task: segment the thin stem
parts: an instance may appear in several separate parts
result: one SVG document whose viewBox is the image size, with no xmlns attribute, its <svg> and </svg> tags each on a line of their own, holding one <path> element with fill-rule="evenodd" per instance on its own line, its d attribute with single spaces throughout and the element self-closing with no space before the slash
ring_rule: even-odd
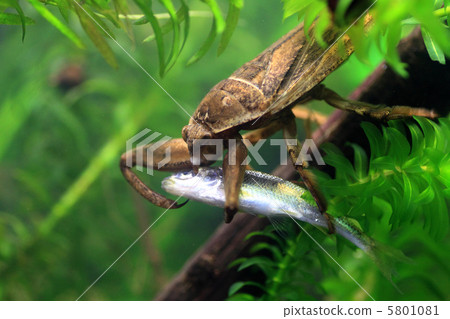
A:
<svg viewBox="0 0 450 319">
<path fill-rule="evenodd" d="M 189 16 L 192 18 L 208 18 L 212 17 L 212 13 L 208 11 L 189 11 Z M 130 14 L 126 15 L 122 14 L 117 15 L 120 19 L 137 20 L 144 18 L 144 14 Z M 156 18 L 162 20 L 171 18 L 169 17 L 171 16 L 167 13 L 158 13 L 154 15 Z M 103 14 L 96 12 L 95 14 L 100 17 L 102 18 L 106 18 Z"/>
</svg>

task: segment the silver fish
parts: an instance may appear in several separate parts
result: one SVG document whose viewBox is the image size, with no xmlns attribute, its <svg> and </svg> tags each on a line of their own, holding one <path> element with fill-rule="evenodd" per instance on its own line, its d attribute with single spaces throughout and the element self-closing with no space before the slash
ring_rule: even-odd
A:
<svg viewBox="0 0 450 319">
<path fill-rule="evenodd" d="M 239 211 L 259 215 L 263 215 L 271 218 L 285 216 L 327 229 L 328 225 L 327 219 L 316 207 L 308 204 L 302 196 L 308 191 L 293 183 L 272 175 L 260 172 L 248 170 L 245 174 L 239 197 Z M 199 168 L 197 175 L 194 171 L 179 172 L 162 180 L 162 188 L 171 194 L 181 196 L 211 205 L 224 208 L 225 197 L 222 168 Z M 363 232 L 346 217 L 330 217 L 335 229 L 336 233 L 345 238 L 364 251 L 375 263 L 395 287 L 390 277 L 394 271 L 394 263 L 398 261 L 405 262 L 412 262 L 401 251 L 378 242 L 374 240 Z"/>
<path fill-rule="evenodd" d="M 302 198 L 306 190 L 293 183 L 269 174 L 248 170 L 245 174 L 239 197 L 239 211 L 257 215 L 263 215 L 270 218 L 279 217 L 289 217 L 317 226 L 327 228 L 327 219 L 316 207 L 309 204 Z M 217 207 L 224 207 L 225 197 L 222 168 L 199 168 L 197 175 L 192 171 L 180 172 L 164 179 L 162 183 L 162 188 L 171 194 L 181 196 Z M 341 235 L 366 252 L 370 251 L 374 243 L 372 239 L 366 235 L 346 218 L 334 218 L 330 216 L 337 234 Z"/>
</svg>

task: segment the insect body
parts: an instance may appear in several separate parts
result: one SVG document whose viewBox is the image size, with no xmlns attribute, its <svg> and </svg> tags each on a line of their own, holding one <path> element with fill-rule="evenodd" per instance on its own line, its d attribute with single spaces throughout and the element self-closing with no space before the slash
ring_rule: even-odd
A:
<svg viewBox="0 0 450 319">
<path fill-rule="evenodd" d="M 313 26 L 308 32 L 300 24 L 252 60 L 237 70 L 228 78 L 215 85 L 201 102 L 187 125 L 182 130 L 183 139 L 174 139 L 152 150 L 152 159 L 142 155 L 153 145 L 148 145 L 139 152 L 132 150 L 122 155 L 120 165 L 122 172 L 127 180 L 140 194 L 153 203 L 163 208 L 176 208 L 180 205 L 147 187 L 130 169 L 139 162 L 146 166 L 165 171 L 180 171 L 210 164 L 204 156 L 213 151 L 207 147 L 200 148 L 199 163 L 192 163 L 194 145 L 199 141 L 207 139 L 222 139 L 224 147 L 228 149 L 223 164 L 225 195 L 225 221 L 230 222 L 238 207 L 239 191 L 244 177 L 245 165 L 241 165 L 247 156 L 247 150 L 240 134 L 240 130 L 251 130 L 244 137 L 254 144 L 260 139 L 268 137 L 277 131 L 282 130 L 284 139 L 297 140 L 297 143 L 287 145 L 290 157 L 308 189 L 315 199 L 320 211 L 326 211 L 326 203 L 322 198 L 313 178 L 306 169 L 307 163 L 300 159 L 301 144 L 297 139 L 295 117 L 291 109 L 297 104 L 313 99 L 324 100 L 334 107 L 385 120 L 416 115 L 435 117 L 432 111 L 400 106 L 390 107 L 373 105 L 361 102 L 347 100 L 320 84 L 325 78 L 348 58 L 353 51 L 353 47 L 348 37 L 339 33 L 335 28 L 328 28 L 323 37 L 328 46 L 324 48 L 315 41 L 313 35 Z M 165 153 L 170 150 L 170 161 L 166 162 Z M 366 26 L 370 24 L 371 19 L 369 15 L 365 19 Z M 310 42 L 305 36 L 305 31 L 310 33 Z"/>
</svg>

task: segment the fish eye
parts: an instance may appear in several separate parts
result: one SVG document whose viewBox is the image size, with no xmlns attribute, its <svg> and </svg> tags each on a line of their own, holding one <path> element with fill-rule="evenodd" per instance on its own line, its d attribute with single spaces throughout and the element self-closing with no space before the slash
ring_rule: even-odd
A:
<svg viewBox="0 0 450 319">
<path fill-rule="evenodd" d="M 184 171 L 176 173 L 176 178 L 183 179 L 188 179 L 192 177 L 193 175 L 194 174 L 190 171 Z"/>
<path fill-rule="evenodd" d="M 204 181 L 209 182 L 215 181 L 216 180 L 218 176 L 216 172 L 214 171 L 208 171 L 206 175 L 204 177 Z"/>
</svg>

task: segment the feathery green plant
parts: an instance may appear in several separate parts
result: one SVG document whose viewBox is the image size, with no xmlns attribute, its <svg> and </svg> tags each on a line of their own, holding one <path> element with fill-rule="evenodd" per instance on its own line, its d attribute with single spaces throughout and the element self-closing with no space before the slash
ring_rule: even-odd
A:
<svg viewBox="0 0 450 319">
<path fill-rule="evenodd" d="M 450 196 L 449 190 L 450 184 L 450 122 L 444 118 L 439 119 L 439 125 L 425 118 L 415 117 L 417 123 L 410 123 L 405 126 L 404 121 L 390 121 L 388 127 L 382 127 L 382 131 L 378 130 L 374 124 L 367 122 L 363 123 L 362 127 L 369 141 L 371 152 L 370 157 L 359 145 L 349 144 L 354 150 L 354 166 L 335 146 L 328 144 L 323 148 L 327 155 L 324 158 L 325 162 L 336 169 L 336 177 L 332 179 L 324 174 L 320 174 L 319 182 L 324 191 L 330 197 L 330 206 L 335 207 L 337 212 L 356 219 L 366 227 L 383 215 L 383 211 L 388 210 L 392 212 L 388 224 L 395 230 L 405 223 L 422 222 L 425 230 L 437 239 L 442 239 L 448 232 L 448 207 L 446 201 Z M 408 134 L 412 138 L 410 143 L 407 139 Z"/>
<path fill-rule="evenodd" d="M 150 0 L 135 0 L 131 3 L 126 0 L 101 1 L 97 0 L 80 1 L 74 0 L 28 0 L 29 4 L 41 15 L 79 48 L 85 48 L 84 42 L 69 23 L 75 15 L 88 36 L 108 63 L 117 68 L 117 62 L 109 41 L 115 39 L 117 29 L 125 31 L 130 39 L 134 41 L 133 28 L 143 25 L 150 25 L 154 32 L 142 41 L 156 40 L 161 77 L 176 63 L 190 32 L 190 18 L 212 17 L 211 28 L 203 43 L 187 62 L 188 66 L 200 59 L 210 50 L 219 35 L 218 51 L 219 56 L 225 49 L 237 25 L 240 12 L 244 4 L 244 0 L 228 0 L 228 8 L 226 19 L 217 0 L 200 0 L 208 6 L 204 12 L 192 11 L 186 1 L 157 0 L 159 7 Z M 336 6 L 329 5 L 327 0 L 284 0 L 284 18 L 294 15 L 304 19 L 305 26 L 309 27 L 317 17 L 315 37 L 322 42 L 321 36 L 326 27 L 333 22 L 348 32 L 356 48 L 356 54 L 361 61 L 365 62 L 369 61 L 370 50 L 374 45 L 382 52 L 385 59 L 399 74 L 406 75 L 405 66 L 400 60 L 396 50 L 397 45 L 404 34 L 403 27 L 413 25 L 420 25 L 427 49 L 432 59 L 445 64 L 445 55 L 450 56 L 450 32 L 446 23 L 449 12 L 449 0 L 414 0 L 408 1 L 376 0 L 345 0 L 335 1 Z M 22 37 L 25 37 L 26 26 L 35 22 L 25 15 L 18 0 L 0 0 L 0 24 L 22 25 Z M 346 30 L 347 26 L 351 25 L 365 9 L 369 8 L 375 22 L 369 31 L 365 33 L 361 22 Z M 166 12 L 158 12 L 153 7 L 162 8 Z M 140 9 L 140 13 L 132 14 L 136 7 Z M 165 37 L 171 32 L 171 40 Z M 9 9 L 17 13 L 7 12 Z"/>
<path fill-rule="evenodd" d="M 109 42 L 116 39 L 116 29 L 125 31 L 131 40 L 134 40 L 133 30 L 132 26 L 150 25 L 154 33 L 143 41 L 156 40 L 159 58 L 160 73 L 162 77 L 176 62 L 183 48 L 189 34 L 191 17 L 212 17 L 212 27 L 204 43 L 199 49 L 188 61 L 188 65 L 197 61 L 210 49 L 217 36 L 220 36 L 218 55 L 224 51 L 238 22 L 240 11 L 243 5 L 243 0 L 228 0 L 228 14 L 225 19 L 223 11 L 216 0 L 200 0 L 207 5 L 205 12 L 191 11 L 184 0 L 173 1 L 169 0 L 158 0 L 159 5 L 167 12 L 157 13 L 153 10 L 154 4 L 152 0 L 135 0 L 131 3 L 126 0 L 101 1 L 97 0 L 80 1 L 76 0 L 28 0 L 29 4 L 43 17 L 70 40 L 79 48 L 84 48 L 85 46 L 81 38 L 69 23 L 74 13 L 85 32 L 107 62 L 113 67 L 117 67 L 117 61 Z M 22 35 L 24 39 L 27 25 L 35 23 L 30 17 L 26 17 L 18 0 L 0 0 L 0 24 L 22 26 Z M 170 51 L 166 52 L 167 40 L 164 36 L 171 32 Z M 130 14 L 137 7 L 141 10 L 141 14 Z M 5 12 L 11 9 L 17 13 Z M 60 13 L 54 12 L 56 8 Z"/>
<path fill-rule="evenodd" d="M 447 19 L 450 13 L 449 0 L 417 0 L 403 1 L 381 0 L 344 0 L 334 1 L 335 6 L 331 5 L 332 2 L 324 0 L 284 0 L 284 19 L 295 14 L 300 18 L 304 18 L 306 29 L 316 20 L 315 36 L 319 42 L 324 43 L 321 36 L 332 20 L 336 25 L 341 26 L 343 31 L 347 31 L 355 47 L 355 53 L 362 62 L 368 62 L 371 48 L 375 45 L 382 53 L 385 59 L 395 71 L 404 76 L 408 75 L 403 64 L 400 60 L 396 48 L 400 40 L 404 34 L 403 27 L 409 25 L 420 26 L 425 43 L 431 59 L 445 64 L 445 55 L 450 57 L 450 31 L 448 30 Z M 359 19 L 369 7 L 374 22 L 368 31 L 364 30 L 363 19 Z M 354 25 L 347 30 L 348 25 Z"/>
<path fill-rule="evenodd" d="M 328 213 L 350 217 L 358 221 L 366 233 L 375 238 L 388 239 L 393 247 L 392 233 L 404 232 L 411 226 L 429 237 L 431 242 L 438 243 L 448 234 L 448 207 L 450 196 L 450 120 L 445 118 L 439 119 L 439 124 L 425 118 L 415 118 L 415 122 L 407 122 L 401 120 L 391 121 L 380 131 L 374 124 L 367 122 L 361 124 L 370 144 L 370 154 L 366 153 L 358 144 L 348 144 L 354 151 L 353 165 L 336 146 L 329 144 L 322 147 L 326 154 L 323 161 L 335 168 L 335 178 L 331 177 L 325 173 L 317 171 L 318 181 L 329 202 Z M 330 262 L 317 245 L 304 232 L 290 236 L 284 243 L 270 231 L 252 233 L 250 236 L 261 235 L 271 239 L 273 243 L 257 243 L 250 252 L 255 253 L 265 250 L 270 252 L 270 256 L 256 256 L 237 260 L 232 265 L 239 265 L 238 271 L 252 266 L 261 269 L 267 279 L 264 285 L 253 282 L 238 282 L 231 286 L 230 291 L 231 299 L 289 300 L 319 298 L 325 274 L 313 270 L 328 265 L 325 269 L 332 269 Z M 259 297 L 238 291 L 249 286 L 260 287 L 261 293 Z M 325 237 L 308 224 L 307 231 L 320 242 Z M 337 250 L 341 251 L 346 241 L 336 236 Z M 315 286 L 311 287 L 309 280 L 315 281 Z M 419 236 L 415 233 L 409 236 Z M 414 237 L 408 239 L 413 242 Z M 388 260 L 392 256 L 385 256 Z"/>
</svg>

